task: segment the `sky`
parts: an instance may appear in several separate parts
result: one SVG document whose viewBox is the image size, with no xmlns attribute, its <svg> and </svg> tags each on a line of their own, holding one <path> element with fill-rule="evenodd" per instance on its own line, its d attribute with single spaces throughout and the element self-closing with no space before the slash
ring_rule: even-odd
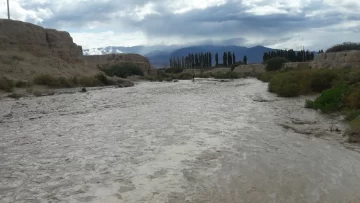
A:
<svg viewBox="0 0 360 203">
<path fill-rule="evenodd" d="M 68 31 L 76 43 L 86 48 L 94 48 L 110 46 L 163 45 L 187 45 L 210 44 L 249 46 L 263 45 L 272 48 L 301 49 L 304 45 L 306 49 L 314 50 L 325 49 L 334 44 L 351 41 L 360 42 L 360 0 L 354 0 L 204 0 L 10 0 L 11 15 L 12 19 L 34 23 L 45 27 Z M 0 0 L 0 18 L 6 18 L 6 0 Z"/>
</svg>

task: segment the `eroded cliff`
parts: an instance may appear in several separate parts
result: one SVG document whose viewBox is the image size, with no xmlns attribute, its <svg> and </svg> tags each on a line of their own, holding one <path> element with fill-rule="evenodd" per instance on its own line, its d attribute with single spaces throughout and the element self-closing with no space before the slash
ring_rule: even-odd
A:
<svg viewBox="0 0 360 203">
<path fill-rule="evenodd" d="M 58 31 L 54 29 L 47 29 L 40 26 L 24 22 L 4 19 L 0 19 L 0 76 L 5 76 L 12 79 L 27 80 L 32 80 L 35 76 L 43 74 L 49 74 L 55 77 L 65 76 L 66 77 L 94 75 L 100 72 L 99 66 L 108 64 L 125 63 L 132 63 L 141 67 L 146 74 L 151 74 L 154 72 L 147 58 L 136 54 L 125 54 L 97 56 L 83 56 L 82 47 L 74 43 L 72 38 L 68 32 L 62 31 Z"/>
<path fill-rule="evenodd" d="M 313 68 L 343 68 L 345 67 L 360 68 L 360 51 L 354 50 L 352 51 L 333 52 L 329 53 L 322 53 L 315 57 L 314 61 L 311 62 L 310 65 Z"/>
<path fill-rule="evenodd" d="M 93 55 L 83 56 L 83 57 L 88 63 L 93 65 L 99 68 L 104 68 L 102 67 L 110 66 L 116 64 L 122 64 L 129 63 L 134 64 L 140 67 L 143 71 L 145 75 L 149 75 L 154 73 L 152 72 L 154 72 L 148 59 L 145 57 L 138 54 L 110 54 L 106 55 Z"/>
<path fill-rule="evenodd" d="M 61 76 L 70 77 L 76 75 L 90 75 L 98 73 L 100 71 L 94 66 L 93 66 L 82 59 L 82 50 L 81 46 L 76 45 L 68 32 L 53 30 L 55 29 L 48 29 L 29 23 L 18 21 L 4 19 L 0 19 L 0 75 L 15 79 L 21 79 L 30 80 L 34 77 L 41 74 L 50 74 L 54 76 Z"/>
</svg>

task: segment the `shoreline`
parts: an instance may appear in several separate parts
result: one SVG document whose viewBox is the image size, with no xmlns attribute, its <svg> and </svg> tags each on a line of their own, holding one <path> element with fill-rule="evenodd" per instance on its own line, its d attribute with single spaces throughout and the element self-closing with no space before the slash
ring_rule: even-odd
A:
<svg viewBox="0 0 360 203">
<path fill-rule="evenodd" d="M 276 99 L 263 98 L 264 102 L 262 103 L 267 103 L 272 106 L 272 107 L 278 116 L 275 121 L 277 125 L 282 127 L 286 131 L 290 131 L 308 137 L 309 139 L 318 138 L 330 141 L 335 145 L 340 145 L 350 150 L 355 151 L 360 153 L 360 144 L 356 142 L 348 142 L 348 136 L 344 134 L 349 127 L 348 122 L 344 120 L 344 115 L 339 113 L 325 114 L 313 109 L 309 109 L 304 106 L 306 100 L 315 98 L 319 95 L 313 95 L 301 96 L 293 98 L 288 98 L 278 97 L 272 93 L 268 93 L 274 96 Z"/>
</svg>

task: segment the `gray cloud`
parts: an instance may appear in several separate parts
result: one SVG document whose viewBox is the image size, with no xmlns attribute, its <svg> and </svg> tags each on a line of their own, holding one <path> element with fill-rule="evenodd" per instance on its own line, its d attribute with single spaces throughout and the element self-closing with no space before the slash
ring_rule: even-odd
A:
<svg viewBox="0 0 360 203">
<path fill-rule="evenodd" d="M 350 32 L 355 33 L 360 31 L 360 16 L 356 11 L 360 11 L 360 2 L 348 0 L 343 3 L 335 1 L 327 1 L 319 0 L 309 1 L 303 0 L 301 6 L 295 8 L 290 4 L 280 3 L 280 7 L 272 1 L 255 1 L 251 3 L 256 6 L 250 6 L 243 1 L 230 0 L 219 6 L 215 5 L 202 9 L 193 9 L 183 13 L 175 13 L 170 0 L 124 0 L 120 1 L 112 0 L 67 1 L 61 2 L 48 1 L 44 3 L 35 3 L 30 0 L 22 5 L 27 10 L 50 9 L 53 15 L 43 19 L 42 26 L 73 30 L 87 30 L 91 27 L 95 33 L 98 30 L 110 30 L 118 34 L 136 32 L 140 32 L 150 39 L 162 39 L 173 38 L 180 39 L 184 43 L 195 43 L 191 40 L 196 40 L 200 43 L 207 42 L 217 42 L 222 39 L 225 44 L 233 43 L 237 45 L 248 45 L 262 43 L 268 45 L 274 45 L 287 41 L 296 40 L 302 37 L 307 39 L 313 48 L 322 45 L 327 32 L 333 37 L 330 32 L 336 31 L 342 33 Z M 151 2 L 151 13 L 141 17 L 138 11 Z M 249 12 L 256 8 L 265 8 L 263 14 Z M 322 30 L 313 34 L 314 39 L 309 39 L 311 30 Z M 270 13 L 270 8 L 281 9 L 282 13 L 278 12 Z M 353 26 L 336 26 L 340 24 L 345 24 L 352 20 Z M 335 43 L 339 43 L 336 39 L 332 39 Z M 350 39 L 355 35 L 349 35 Z M 360 40 L 358 38 L 349 40 Z"/>
</svg>

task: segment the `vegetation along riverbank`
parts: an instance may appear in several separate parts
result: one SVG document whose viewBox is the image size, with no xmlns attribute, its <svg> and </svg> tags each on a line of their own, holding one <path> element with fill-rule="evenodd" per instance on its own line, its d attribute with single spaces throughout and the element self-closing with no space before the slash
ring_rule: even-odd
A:
<svg viewBox="0 0 360 203">
<path fill-rule="evenodd" d="M 319 94 L 319 96 L 314 100 L 307 100 L 304 105 L 305 107 L 317 110 L 327 114 L 336 114 L 340 113 L 346 115 L 345 119 L 349 122 L 349 128 L 344 134 L 344 136 L 348 136 L 350 142 L 360 142 L 360 69 L 347 66 L 348 67 L 340 67 L 336 69 L 313 69 L 309 68 L 293 69 L 284 68 L 283 64 L 287 61 L 282 58 L 275 58 L 267 61 L 267 72 L 260 74 L 257 78 L 265 82 L 269 82 L 268 87 L 268 91 L 276 94 L 281 97 L 295 97 L 300 95 Z M 337 51 L 360 49 L 360 44 L 344 44 L 332 47 L 326 51 L 327 53 Z"/>
</svg>

